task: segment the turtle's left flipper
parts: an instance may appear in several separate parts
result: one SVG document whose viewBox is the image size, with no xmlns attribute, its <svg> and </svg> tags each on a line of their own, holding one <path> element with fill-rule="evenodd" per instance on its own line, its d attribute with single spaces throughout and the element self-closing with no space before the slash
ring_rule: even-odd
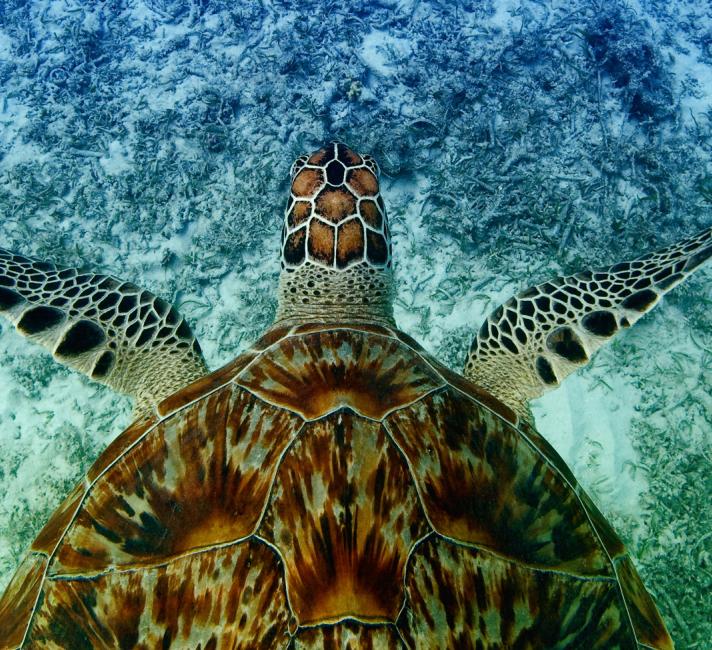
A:
<svg viewBox="0 0 712 650">
<path fill-rule="evenodd" d="M 55 359 L 118 391 L 133 397 L 135 414 L 141 413 L 165 397 L 208 372 L 199 345 L 187 323 L 169 303 L 137 286 L 106 275 L 80 272 L 76 269 L 62 268 L 0 249 L 0 315 L 7 317 L 21 334 L 49 349 Z"/>
<path fill-rule="evenodd" d="M 629 327 L 656 305 L 660 297 L 679 283 L 712 256 L 712 227 L 667 248 L 611 267 L 555 279 L 533 287 L 512 298 L 489 315 L 473 341 L 464 370 L 465 376 L 489 391 L 518 412 L 521 417 L 527 417 L 527 402 L 558 386 L 570 373 L 588 363 L 593 353 L 622 329 Z"/>
</svg>

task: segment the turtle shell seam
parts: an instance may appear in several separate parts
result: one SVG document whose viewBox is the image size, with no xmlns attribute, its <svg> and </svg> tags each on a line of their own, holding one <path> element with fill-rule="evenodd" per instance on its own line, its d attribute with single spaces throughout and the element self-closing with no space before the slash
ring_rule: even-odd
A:
<svg viewBox="0 0 712 650">
<path fill-rule="evenodd" d="M 164 558 L 160 562 L 137 565 L 127 568 L 110 567 L 106 570 L 93 573 L 86 572 L 79 574 L 58 574 L 46 577 L 50 580 L 67 580 L 93 578 L 114 573 L 128 573 L 165 566 L 176 560 L 193 556 L 216 549 L 224 548 L 243 543 L 254 537 L 258 538 L 257 532 L 262 524 L 269 502 L 279 469 L 284 458 L 288 451 L 296 441 L 303 431 L 306 425 L 304 420 L 290 442 L 285 448 L 274 466 L 274 473 L 259 516 L 250 533 L 240 538 L 196 548 Z M 103 471 L 91 484 L 86 491 L 81 502 L 89 495 L 91 488 L 102 475 Z M 66 528 L 65 532 L 70 528 L 76 516 L 76 511 Z M 61 543 L 63 536 L 58 543 L 56 549 Z M 257 400 L 261 398 L 255 396 Z M 81 508 L 81 503 L 77 510 Z"/>
<path fill-rule="evenodd" d="M 546 573 L 553 573 L 583 580 L 616 582 L 620 584 L 613 562 L 606 550 L 598 533 L 593 525 L 583 504 L 576 493 L 576 498 L 583 508 L 596 539 L 606 554 L 614 571 L 614 576 L 582 576 L 572 572 L 541 568 L 526 562 L 513 560 L 486 547 L 460 540 L 440 532 L 434 525 L 431 520 L 423 499 L 415 474 L 408 457 L 396 441 L 385 420 L 382 425 L 392 443 L 402 456 L 410 473 L 424 515 L 428 524 L 435 535 L 455 545 L 484 552 L 504 561 L 526 567 L 531 570 Z M 450 385 L 438 389 L 444 392 Z"/>
<path fill-rule="evenodd" d="M 78 501 L 77 505 L 71 517 L 64 530 L 58 539 L 51 553 L 47 554 L 42 552 L 31 551 L 39 555 L 44 555 L 47 559 L 42 575 L 39 588 L 29 617 L 26 626 L 19 648 L 24 647 L 29 633 L 32 627 L 34 617 L 38 611 L 40 602 L 47 580 L 49 580 L 48 573 L 52 562 L 60 545 L 64 539 L 70 527 L 75 520 L 88 494 L 91 485 L 87 480 L 85 475 L 82 481 L 85 486 L 84 493 Z"/>
<path fill-rule="evenodd" d="M 552 574 L 573 579 L 583 582 L 603 582 L 619 584 L 618 576 L 582 575 L 567 571 L 535 566 L 527 562 L 513 559 L 486 547 L 456 539 L 441 533 L 436 530 L 434 534 L 447 542 L 456 546 L 476 551 L 495 558 L 508 564 L 523 567 L 530 571 L 542 574 Z"/>
<path fill-rule="evenodd" d="M 273 402 L 266 398 L 253 392 L 250 388 L 245 386 L 239 382 L 239 376 L 232 380 L 235 386 L 251 394 L 256 399 L 268 405 L 299 417 L 306 423 L 312 423 L 334 414 L 343 409 L 348 409 L 360 417 L 374 423 L 383 423 L 384 419 L 401 410 L 415 405 L 422 399 L 449 387 L 448 383 L 432 388 L 427 392 L 408 402 L 393 408 L 385 412 L 382 419 L 369 416 L 363 413 L 351 404 L 341 404 L 322 414 L 313 418 L 308 418 L 300 413 L 280 404 Z"/>
<path fill-rule="evenodd" d="M 405 614 L 407 610 L 409 602 L 407 583 L 409 567 L 410 562 L 416 549 L 430 538 L 439 534 L 431 527 L 431 531 L 415 542 L 410 549 L 404 565 L 403 574 L 403 595 L 404 593 L 403 603 L 397 614 L 394 624 L 400 639 L 404 646 L 410 650 L 410 647 L 404 638 L 400 629 L 398 622 Z M 386 433 L 390 438 L 390 431 Z M 419 494 L 416 487 L 416 492 L 420 498 Z M 425 514 L 426 520 L 430 523 Z"/>
<path fill-rule="evenodd" d="M 62 574 L 49 576 L 49 570 L 58 550 L 95 484 L 102 477 L 123 457 L 155 430 L 159 425 L 192 404 L 232 383 L 232 380 L 201 395 L 201 397 L 166 415 L 158 420 L 125 449 L 90 482 L 84 479 L 85 490 L 72 515 L 50 554 L 38 551 L 31 551 L 38 555 L 44 555 L 47 559 L 36 598 L 19 648 L 23 647 L 32 628 L 33 620 L 38 610 L 38 604 L 47 582 L 92 579 L 114 573 L 133 573 L 169 565 L 173 561 L 179 559 L 242 543 L 252 538 L 265 542 L 257 533 L 267 510 L 279 467 L 288 449 L 292 446 L 307 424 L 302 417 L 302 423 L 292 440 L 286 447 L 275 466 L 275 471 L 260 514 L 251 533 L 242 538 L 201 548 L 191 552 L 175 555 L 160 563 L 137 566 L 125 569 L 112 568 L 106 571 L 93 574 L 77 574 L 72 578 Z M 240 389 L 245 391 L 258 400 L 265 401 L 240 385 Z M 280 553 L 278 555 L 284 572 L 284 561 Z M 287 597 L 290 613 L 295 614 Z M 284 577 L 286 590 L 286 573 Z"/>
<path fill-rule="evenodd" d="M 642 645 L 638 639 L 637 631 L 633 622 L 629 607 L 622 586 L 615 560 L 611 558 L 606 549 L 604 548 L 605 551 L 610 560 L 616 579 L 616 587 L 625 612 L 635 641 L 638 645 Z M 618 557 L 630 557 L 627 553 L 623 556 Z"/>
<path fill-rule="evenodd" d="M 306 332 L 295 332 L 298 326 L 293 326 L 285 335 L 264 348 L 231 379 L 232 382 L 237 382 L 243 374 L 259 361 L 262 357 L 281 343 L 289 339 L 296 338 L 311 334 L 314 334 L 326 331 L 350 331 L 371 336 L 379 336 L 386 339 L 390 338 L 406 346 L 412 350 L 408 345 L 396 337 L 392 330 L 388 329 L 391 334 L 368 332 L 362 329 L 345 325 L 341 326 L 328 324 L 324 324 L 323 329 L 317 329 Z M 414 349 L 413 352 L 418 353 Z"/>
<path fill-rule="evenodd" d="M 251 537 L 271 549 L 277 556 L 282 574 L 285 596 L 285 600 L 291 616 L 290 622 L 293 620 L 297 620 L 296 615 L 289 596 L 288 579 L 285 559 L 277 546 L 260 535 L 256 531 L 252 533 Z M 293 633 L 289 628 L 291 627 L 288 623 L 288 630 L 290 634 L 290 638 L 293 639 L 296 635 L 301 626 L 297 624 Z M 269 498 L 265 501 L 268 502 Z"/>
<path fill-rule="evenodd" d="M 161 561 L 154 564 L 145 564 L 122 567 L 113 566 L 106 569 L 93 573 L 87 572 L 79 574 L 57 574 L 47 577 L 47 581 L 57 582 L 88 581 L 104 577 L 109 575 L 120 574 L 140 573 L 169 566 L 174 561 L 190 558 L 218 549 L 227 548 L 238 545 L 250 540 L 255 533 L 251 533 L 241 538 L 194 549 L 162 559 Z"/>
</svg>

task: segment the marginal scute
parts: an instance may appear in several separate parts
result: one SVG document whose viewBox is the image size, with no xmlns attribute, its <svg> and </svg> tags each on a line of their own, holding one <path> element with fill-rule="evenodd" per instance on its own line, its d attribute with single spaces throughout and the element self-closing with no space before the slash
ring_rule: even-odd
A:
<svg viewBox="0 0 712 650">
<path fill-rule="evenodd" d="M 7 648 L 14 648 L 19 647 L 23 640 L 37 597 L 42 586 L 43 578 L 47 563 L 47 555 L 31 552 L 26 554 L 15 573 L 0 600 L 0 642 Z"/>
<path fill-rule="evenodd" d="M 231 362 L 219 369 L 199 379 L 180 391 L 166 398 L 157 405 L 157 411 L 159 415 L 166 416 L 180 409 L 186 405 L 201 398 L 208 393 L 230 382 L 257 354 L 259 342 L 251 348 Z M 274 328 L 264 336 L 277 333 L 282 337 L 286 332 L 281 328 Z"/>
<path fill-rule="evenodd" d="M 486 391 L 461 375 L 452 371 L 436 359 L 427 354 L 416 340 L 400 330 L 394 330 L 393 335 L 421 355 L 438 373 L 447 383 L 486 407 L 512 424 L 516 424 L 517 416 L 510 408 Z"/>
<path fill-rule="evenodd" d="M 593 501 L 583 489 L 579 486 L 577 489 L 577 494 L 587 512 L 593 526 L 610 558 L 614 559 L 626 553 L 625 547 L 620 539 Z"/>
<path fill-rule="evenodd" d="M 87 474 L 87 480 L 90 484 L 99 476 L 118 458 L 153 426 L 157 423 L 155 416 L 147 415 L 135 421 L 125 430 L 111 442 L 92 465 Z"/>
<path fill-rule="evenodd" d="M 615 563 L 618 577 L 629 614 L 639 643 L 661 650 L 673 650 L 673 643 L 667 633 L 663 622 L 653 600 L 645 588 L 630 558 L 626 555 L 617 559 Z"/>
<path fill-rule="evenodd" d="M 86 485 L 82 480 L 64 500 L 51 516 L 49 520 L 43 527 L 37 537 L 32 544 L 31 550 L 51 555 L 71 521 L 79 506 L 86 491 Z"/>
</svg>

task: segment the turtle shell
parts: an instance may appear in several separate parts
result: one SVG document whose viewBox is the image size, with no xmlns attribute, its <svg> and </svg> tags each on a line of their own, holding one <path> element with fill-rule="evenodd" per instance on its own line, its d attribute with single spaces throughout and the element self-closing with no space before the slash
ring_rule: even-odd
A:
<svg viewBox="0 0 712 650">
<path fill-rule="evenodd" d="M 305 325 L 271 330 L 254 348 L 225 367 L 163 401 L 153 416 L 134 423 L 114 441 L 39 534 L 0 603 L 0 636 L 3 648 L 468 648 L 672 648 L 672 643 L 622 544 L 550 445 L 501 403 L 430 358 L 405 334 L 381 327 Z"/>
</svg>

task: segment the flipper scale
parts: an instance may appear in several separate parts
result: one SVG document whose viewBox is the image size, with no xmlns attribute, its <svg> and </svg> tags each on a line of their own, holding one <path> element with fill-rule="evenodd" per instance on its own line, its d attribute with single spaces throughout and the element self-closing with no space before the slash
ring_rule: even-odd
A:
<svg viewBox="0 0 712 650">
<path fill-rule="evenodd" d="M 631 326 L 656 305 L 663 296 L 712 257 L 712 227 L 668 247 L 613 266 L 556 278 L 527 289 L 509 300 L 489 315 L 472 343 L 464 374 L 516 410 L 521 417 L 527 417 L 527 402 L 558 386 L 569 374 L 588 363 L 595 352 L 619 332 Z"/>
<path fill-rule="evenodd" d="M 0 313 L 10 320 L 20 334 L 48 349 L 56 360 L 92 378 L 134 398 L 136 411 L 141 411 L 206 373 L 207 369 L 199 345 L 187 323 L 171 305 L 159 297 L 128 282 L 106 275 L 82 272 L 15 254 L 0 248 Z"/>
</svg>

